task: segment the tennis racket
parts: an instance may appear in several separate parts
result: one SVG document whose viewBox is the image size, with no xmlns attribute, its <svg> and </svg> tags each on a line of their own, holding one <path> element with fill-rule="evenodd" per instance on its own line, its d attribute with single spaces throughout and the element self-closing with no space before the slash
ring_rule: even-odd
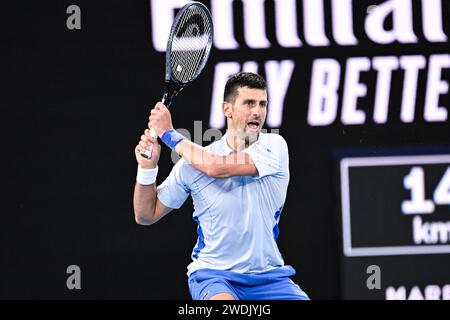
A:
<svg viewBox="0 0 450 320">
<path fill-rule="evenodd" d="M 169 108 L 176 95 L 198 77 L 204 68 L 210 55 L 213 38 L 213 25 L 211 15 L 207 7 L 199 2 L 190 2 L 181 8 L 177 14 L 171 28 L 167 44 L 165 70 L 165 90 L 162 98 L 162 102 Z M 140 153 L 142 157 L 151 158 L 153 145 L 150 145 L 148 150 Z M 150 136 L 157 137 L 155 130 L 150 127 Z"/>
</svg>

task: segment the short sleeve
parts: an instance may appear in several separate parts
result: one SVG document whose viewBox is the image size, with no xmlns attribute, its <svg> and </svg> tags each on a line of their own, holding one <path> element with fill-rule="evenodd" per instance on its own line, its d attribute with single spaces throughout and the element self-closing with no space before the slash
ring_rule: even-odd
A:
<svg viewBox="0 0 450 320">
<path fill-rule="evenodd" d="M 266 134 L 258 139 L 257 141 L 248 148 L 243 151 L 249 154 L 258 171 L 258 175 L 257 178 L 261 178 L 267 176 L 289 176 L 289 157 L 287 144 L 283 137 L 277 134 Z"/>
<path fill-rule="evenodd" d="M 175 165 L 169 175 L 162 184 L 157 187 L 157 197 L 165 206 L 169 208 L 176 209 L 180 208 L 190 194 L 190 190 L 184 181 L 183 176 L 183 171 L 185 168 L 185 161 L 181 158 Z"/>
</svg>

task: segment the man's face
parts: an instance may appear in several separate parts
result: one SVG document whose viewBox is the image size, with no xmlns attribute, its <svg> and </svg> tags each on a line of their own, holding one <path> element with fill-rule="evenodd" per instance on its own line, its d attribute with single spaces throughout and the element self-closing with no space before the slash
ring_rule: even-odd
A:
<svg viewBox="0 0 450 320">
<path fill-rule="evenodd" d="M 239 135 L 246 136 L 257 136 L 261 130 L 265 121 L 267 112 L 267 92 L 263 89 L 254 89 L 247 87 L 238 88 L 234 103 L 225 103 L 229 106 L 225 106 L 224 111 L 228 118 L 231 118 L 229 129 L 234 129 Z"/>
</svg>

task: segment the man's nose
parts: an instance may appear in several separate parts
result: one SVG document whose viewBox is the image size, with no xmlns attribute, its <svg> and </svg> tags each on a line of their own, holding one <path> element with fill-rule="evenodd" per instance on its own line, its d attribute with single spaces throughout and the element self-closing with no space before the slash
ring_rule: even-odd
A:
<svg viewBox="0 0 450 320">
<path fill-rule="evenodd" d="M 255 105 L 251 110 L 251 114 L 252 116 L 256 116 L 260 117 L 261 116 L 263 111 L 261 106 L 257 105 Z"/>
</svg>

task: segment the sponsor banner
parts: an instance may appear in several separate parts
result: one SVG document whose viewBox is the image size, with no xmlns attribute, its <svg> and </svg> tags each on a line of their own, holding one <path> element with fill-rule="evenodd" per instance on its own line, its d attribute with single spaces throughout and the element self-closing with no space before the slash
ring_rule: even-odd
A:
<svg viewBox="0 0 450 320">
<path fill-rule="evenodd" d="M 307 109 L 306 116 L 302 121 L 309 127 L 329 126 L 337 123 L 345 126 L 370 124 L 385 125 L 394 122 L 408 123 L 421 122 L 448 122 L 448 106 L 450 55 L 448 51 L 449 30 L 445 20 L 448 16 L 449 0 L 424 0 L 420 1 L 404 0 L 374 1 L 335 0 L 272 0 L 212 0 L 203 2 L 211 9 L 215 31 L 214 42 L 215 49 L 212 57 L 213 83 L 210 93 L 209 125 L 213 128 L 222 128 L 226 125 L 221 106 L 224 85 L 229 76 L 240 71 L 258 72 L 267 78 L 270 106 L 267 118 L 267 125 L 274 128 L 282 126 L 285 106 L 294 107 L 297 102 L 288 97 L 305 97 L 303 108 Z M 168 33 L 176 11 L 189 1 L 182 0 L 170 1 L 151 0 L 151 42 L 154 50 L 163 54 L 165 50 Z"/>
</svg>

